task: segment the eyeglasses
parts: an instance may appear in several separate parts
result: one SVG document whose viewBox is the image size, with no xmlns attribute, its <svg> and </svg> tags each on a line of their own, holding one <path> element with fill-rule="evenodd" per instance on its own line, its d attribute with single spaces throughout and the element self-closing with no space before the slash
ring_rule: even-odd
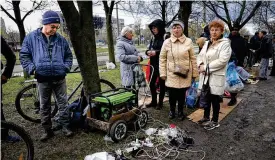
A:
<svg viewBox="0 0 275 160">
<path fill-rule="evenodd" d="M 59 29 L 61 27 L 59 26 L 51 25 L 51 29 Z"/>
</svg>

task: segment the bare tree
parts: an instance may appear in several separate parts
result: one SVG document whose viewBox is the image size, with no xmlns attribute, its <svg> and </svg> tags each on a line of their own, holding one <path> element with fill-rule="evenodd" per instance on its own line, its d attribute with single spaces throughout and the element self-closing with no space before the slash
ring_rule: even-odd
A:
<svg viewBox="0 0 275 160">
<path fill-rule="evenodd" d="M 264 1 L 261 6 L 259 10 L 258 10 L 256 15 L 253 17 L 253 21 L 257 27 L 257 29 L 262 29 L 264 28 L 268 30 L 268 32 L 273 33 L 275 32 L 275 9 L 274 11 L 275 6 L 275 2 L 273 1 Z"/>
<path fill-rule="evenodd" d="M 36 10 L 40 10 L 45 8 L 47 5 L 48 4 L 47 1 L 39 0 L 31 0 L 32 4 L 32 8 L 28 10 L 24 8 L 20 8 L 20 6 L 19 6 L 21 2 L 20 0 L 18 1 L 9 1 L 7 0 L 6 3 L 8 4 L 7 8 L 4 8 L 2 4 L 1 6 L 1 10 L 11 19 L 15 22 L 19 30 L 20 35 L 20 39 L 21 45 L 26 35 L 26 32 L 24 26 L 24 21 L 26 18 L 28 16 Z M 13 10 L 14 14 L 14 18 L 8 11 L 9 10 Z M 22 16 L 21 17 L 21 12 L 25 12 L 26 13 Z"/>
<path fill-rule="evenodd" d="M 220 19 L 226 23 L 231 31 L 233 30 L 233 27 L 238 27 L 236 28 L 241 29 L 255 14 L 257 10 L 258 10 L 262 3 L 262 1 L 249 1 L 243 0 L 245 1 L 207 1 L 203 2 L 206 6 L 209 9 Z"/>
<path fill-rule="evenodd" d="M 72 1 L 57 1 L 60 7 L 66 21 L 69 32 L 70 37 L 75 53 L 81 72 L 82 77 L 83 79 L 85 95 L 90 95 L 88 94 L 96 93 L 100 91 L 99 75 L 98 71 L 97 58 L 96 50 L 95 37 L 93 18 L 93 1 L 77 1 L 78 10 Z"/>
<path fill-rule="evenodd" d="M 188 38 L 188 23 L 190 15 L 192 12 L 192 5 L 193 1 L 180 1 L 180 7 L 178 15 L 179 13 L 179 19 L 183 21 L 185 27 L 184 28 L 184 33 Z"/>
<path fill-rule="evenodd" d="M 116 64 L 115 62 L 114 45 L 113 35 L 112 20 L 112 13 L 114 8 L 115 2 L 114 0 L 109 1 L 109 5 L 108 6 L 108 1 L 104 0 L 106 1 L 102 1 L 104 7 L 106 19 L 107 38 L 108 44 L 109 58 L 109 62 L 111 62 L 115 64 Z M 118 3 L 117 1 L 116 3 Z"/>
<path fill-rule="evenodd" d="M 166 26 L 169 26 L 170 25 L 172 21 L 176 19 L 178 15 L 178 8 L 179 3 L 178 1 L 168 0 L 157 0 L 159 1 L 153 0 L 155 1 L 130 1 L 122 3 L 120 3 L 121 10 L 125 11 L 132 14 L 133 18 L 134 17 L 138 15 L 139 19 L 141 15 L 142 16 L 147 16 L 151 18 L 152 19 L 156 19 L 158 18 L 163 20 L 166 24 Z M 135 16 L 133 16 L 134 13 Z"/>
</svg>

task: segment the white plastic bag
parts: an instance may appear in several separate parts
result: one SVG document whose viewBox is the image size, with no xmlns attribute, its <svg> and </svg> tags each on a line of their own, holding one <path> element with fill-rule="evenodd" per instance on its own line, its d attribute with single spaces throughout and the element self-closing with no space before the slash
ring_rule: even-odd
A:
<svg viewBox="0 0 275 160">
<path fill-rule="evenodd" d="M 250 76 L 250 75 L 246 70 L 241 67 L 237 66 L 236 69 L 238 73 L 240 78 L 244 81 L 246 81 Z"/>
<path fill-rule="evenodd" d="M 115 64 L 111 62 L 109 63 L 110 62 L 106 62 L 106 68 L 111 70 L 114 69 L 115 69 Z"/>
<path fill-rule="evenodd" d="M 238 73 L 237 72 L 236 67 L 234 63 L 235 62 L 230 62 L 228 65 L 226 79 L 225 90 L 228 91 L 232 93 L 236 93 L 240 91 L 244 88 L 244 85 L 239 77 Z"/>
</svg>

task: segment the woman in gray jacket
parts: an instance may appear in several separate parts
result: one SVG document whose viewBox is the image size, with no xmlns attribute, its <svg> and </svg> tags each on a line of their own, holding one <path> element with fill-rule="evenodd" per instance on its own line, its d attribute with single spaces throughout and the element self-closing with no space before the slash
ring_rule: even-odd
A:
<svg viewBox="0 0 275 160">
<path fill-rule="evenodd" d="M 134 45 L 133 40 L 132 42 L 133 34 L 134 30 L 131 28 L 127 26 L 122 29 L 121 34 L 122 35 L 117 38 L 116 51 L 116 57 L 119 59 L 120 63 L 121 82 L 123 87 L 130 88 L 134 85 L 133 74 L 133 72 L 131 68 L 132 64 L 141 62 L 143 60 L 141 56 L 138 55 L 138 52 L 139 53 Z"/>
</svg>

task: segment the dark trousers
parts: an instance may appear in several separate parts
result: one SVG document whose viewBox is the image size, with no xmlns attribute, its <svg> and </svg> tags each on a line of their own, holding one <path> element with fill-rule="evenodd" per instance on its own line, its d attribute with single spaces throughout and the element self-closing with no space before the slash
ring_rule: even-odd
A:
<svg viewBox="0 0 275 160">
<path fill-rule="evenodd" d="M 5 118 L 3 112 L 3 102 L 2 104 L 3 97 L 2 88 L 2 84 L 1 86 L 1 121 L 5 121 Z M 2 129 L 1 127 L 1 140 L 5 139 L 8 135 L 8 130 L 6 129 Z"/>
<path fill-rule="evenodd" d="M 183 107 L 185 103 L 185 99 L 186 91 L 188 88 L 171 88 L 167 89 L 169 90 L 169 98 L 170 110 L 171 112 L 175 112 L 176 103 L 178 103 L 178 112 L 182 112 L 183 114 Z"/>
<path fill-rule="evenodd" d="M 210 119 L 210 115 L 211 105 L 212 102 L 213 112 L 212 121 L 217 122 L 218 122 L 220 107 L 220 97 L 219 95 L 215 95 L 211 94 L 210 97 L 210 101 L 207 107 L 205 108 L 204 109 L 204 118 Z"/>
<path fill-rule="evenodd" d="M 40 106 L 41 122 L 42 126 L 46 131 L 52 128 L 51 115 L 51 96 L 53 91 L 55 96 L 58 104 L 59 117 L 58 118 L 58 123 L 64 127 L 68 127 L 69 125 L 69 111 L 67 108 L 68 101 L 67 100 L 67 88 L 66 81 L 65 79 L 57 81 L 49 82 L 38 83 L 38 87 L 40 99 Z"/>
<path fill-rule="evenodd" d="M 157 104 L 157 95 L 156 88 L 157 90 L 156 83 L 158 77 L 159 80 L 160 89 L 159 98 L 159 104 L 162 104 L 163 102 L 163 101 L 165 94 L 165 80 L 162 80 L 159 76 L 159 72 L 157 71 L 154 72 L 153 75 L 152 74 L 152 70 L 150 73 L 150 77 L 152 75 L 152 77 L 150 84 L 150 89 L 152 97 L 152 103 Z"/>
</svg>

